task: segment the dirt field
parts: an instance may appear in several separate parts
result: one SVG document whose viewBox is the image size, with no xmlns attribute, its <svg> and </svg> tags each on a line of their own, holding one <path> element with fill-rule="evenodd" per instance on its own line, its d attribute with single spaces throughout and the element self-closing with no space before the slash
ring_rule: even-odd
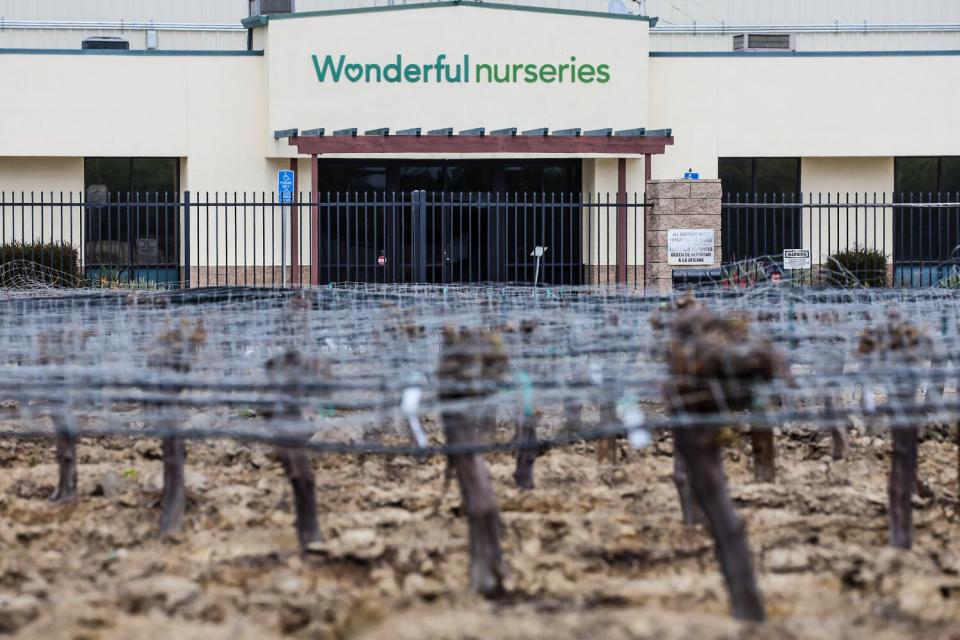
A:
<svg viewBox="0 0 960 640">
<path fill-rule="evenodd" d="M 444 491 L 444 460 L 315 458 L 322 529 L 328 543 L 325 554 L 303 556 L 296 547 L 290 490 L 270 449 L 217 441 L 190 445 L 188 459 L 189 500 L 186 531 L 172 543 L 156 539 L 160 477 L 159 444 L 146 441 L 80 442 L 80 501 L 65 507 L 47 502 L 56 478 L 51 443 L 0 441 L 0 632 L 26 638 L 112 639 L 383 638 L 632 638 L 655 639 L 785 638 L 960 639 L 960 510 L 957 505 L 957 449 L 951 442 L 927 438 L 920 449 L 922 487 L 915 499 L 916 543 L 910 553 L 886 547 L 886 481 L 889 443 L 873 436 L 856 435 L 849 461 L 831 462 L 828 437 L 778 437 L 780 474 L 777 484 L 753 484 L 746 444 L 727 449 L 727 467 L 738 509 L 746 521 L 770 621 L 760 626 L 733 622 L 707 531 L 680 525 L 668 440 L 659 442 L 614 468 L 598 466 L 591 446 L 556 450 L 537 460 L 537 490 L 524 494 L 512 487 L 513 460 L 506 456 L 490 456 L 504 523 L 503 544 L 510 571 L 508 596 L 491 603 L 466 593 L 467 540 L 455 483 Z"/>
</svg>

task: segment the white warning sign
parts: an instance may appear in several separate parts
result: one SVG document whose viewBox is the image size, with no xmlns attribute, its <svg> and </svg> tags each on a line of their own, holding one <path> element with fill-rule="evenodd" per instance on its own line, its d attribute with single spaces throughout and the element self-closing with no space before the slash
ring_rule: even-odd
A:
<svg viewBox="0 0 960 640">
<path fill-rule="evenodd" d="M 811 251 L 808 249 L 785 249 L 783 254 L 784 270 L 804 270 L 811 269 Z"/>
<path fill-rule="evenodd" d="M 667 239 L 668 265 L 684 266 L 699 265 L 712 265 L 714 261 L 714 229 L 668 229 Z"/>
</svg>

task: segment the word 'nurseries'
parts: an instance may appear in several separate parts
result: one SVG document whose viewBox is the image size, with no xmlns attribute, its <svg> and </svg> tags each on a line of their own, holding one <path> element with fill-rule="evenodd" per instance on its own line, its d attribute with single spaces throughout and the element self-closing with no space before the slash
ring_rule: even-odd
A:
<svg viewBox="0 0 960 640">
<path fill-rule="evenodd" d="M 579 63 L 575 55 L 562 63 L 476 63 L 471 65 L 469 53 L 462 56 L 462 61 L 450 62 L 446 54 L 438 54 L 432 63 L 405 63 L 402 54 L 396 54 L 395 59 L 385 64 L 349 62 L 345 53 L 338 56 L 328 54 L 324 56 L 312 55 L 312 59 L 318 81 L 338 83 L 344 80 L 353 83 L 530 83 L 608 83 L 611 77 L 609 64 Z"/>
</svg>

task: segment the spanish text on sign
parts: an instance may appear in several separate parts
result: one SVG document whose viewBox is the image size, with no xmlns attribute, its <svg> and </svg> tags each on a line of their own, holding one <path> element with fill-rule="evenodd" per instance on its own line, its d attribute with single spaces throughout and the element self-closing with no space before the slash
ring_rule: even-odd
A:
<svg viewBox="0 0 960 640">
<path fill-rule="evenodd" d="M 714 263 L 714 229 L 670 229 L 667 236 L 668 264 L 680 266 L 699 265 L 710 265 Z"/>
</svg>

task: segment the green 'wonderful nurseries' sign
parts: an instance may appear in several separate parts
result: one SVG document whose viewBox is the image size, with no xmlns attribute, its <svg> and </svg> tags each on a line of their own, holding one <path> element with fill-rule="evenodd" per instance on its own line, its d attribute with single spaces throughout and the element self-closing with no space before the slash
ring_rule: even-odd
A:
<svg viewBox="0 0 960 640">
<path fill-rule="evenodd" d="M 344 80 L 353 83 L 534 83 L 608 83 L 611 77 L 609 64 L 579 63 L 574 55 L 562 63 L 496 63 L 492 64 L 482 63 L 471 64 L 469 54 L 462 55 L 462 61 L 448 62 L 448 55 L 440 53 L 432 63 L 405 63 L 402 54 L 396 54 L 395 59 L 385 64 L 349 62 L 345 54 L 319 56 L 311 55 L 318 82 L 323 83 L 338 83 Z"/>
</svg>

